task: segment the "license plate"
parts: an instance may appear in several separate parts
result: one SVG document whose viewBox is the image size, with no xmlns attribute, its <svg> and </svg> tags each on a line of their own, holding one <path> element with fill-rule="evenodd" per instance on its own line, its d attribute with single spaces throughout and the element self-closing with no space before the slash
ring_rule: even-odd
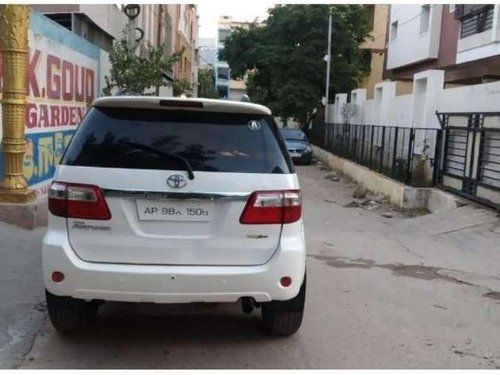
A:
<svg viewBox="0 0 500 375">
<path fill-rule="evenodd" d="M 293 153 L 290 153 L 291 157 L 301 157 L 301 154 L 295 152 L 291 152 Z"/>
<path fill-rule="evenodd" d="M 174 200 L 157 201 L 151 200 L 137 200 L 136 202 L 138 214 L 140 220 L 159 221 L 185 221 L 208 222 L 212 219 L 213 211 L 213 202 Z"/>
</svg>

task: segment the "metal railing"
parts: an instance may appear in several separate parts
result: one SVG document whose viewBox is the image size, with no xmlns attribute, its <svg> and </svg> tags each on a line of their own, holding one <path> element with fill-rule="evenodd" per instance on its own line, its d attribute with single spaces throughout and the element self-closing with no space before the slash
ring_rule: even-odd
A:
<svg viewBox="0 0 500 375">
<path fill-rule="evenodd" d="M 487 205 L 500 209 L 500 112 L 466 112 L 462 113 L 456 112 L 438 112 L 437 115 L 443 128 L 443 151 L 440 165 L 438 183 L 445 189 Z"/>
<path fill-rule="evenodd" d="M 401 127 L 374 125 L 341 124 L 337 123 L 327 123 L 325 124 L 314 124 L 310 134 L 311 142 L 316 145 L 321 147 L 336 155 L 353 161 L 408 185 L 417 186 L 435 186 L 437 175 L 434 166 L 439 157 L 437 145 L 441 142 L 441 129 L 436 129 Z"/>
</svg>

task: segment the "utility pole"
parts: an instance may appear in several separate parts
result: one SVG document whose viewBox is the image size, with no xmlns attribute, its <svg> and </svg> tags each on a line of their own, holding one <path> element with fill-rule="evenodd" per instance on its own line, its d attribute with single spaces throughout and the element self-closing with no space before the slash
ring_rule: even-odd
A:
<svg viewBox="0 0 500 375">
<path fill-rule="evenodd" d="M 332 25 L 332 12 L 331 7 L 329 12 L 328 29 L 328 41 L 326 61 L 327 63 L 326 84 L 325 91 L 325 123 L 328 122 L 329 114 L 329 92 L 330 80 L 331 58 L 331 47 Z"/>
</svg>

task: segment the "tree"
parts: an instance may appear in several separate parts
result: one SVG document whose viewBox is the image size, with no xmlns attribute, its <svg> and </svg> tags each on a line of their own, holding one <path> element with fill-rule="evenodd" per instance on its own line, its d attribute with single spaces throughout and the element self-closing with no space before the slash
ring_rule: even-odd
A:
<svg viewBox="0 0 500 375">
<path fill-rule="evenodd" d="M 172 84 L 173 91 L 173 95 L 175 96 L 179 96 L 188 93 L 192 90 L 193 84 L 192 86 L 191 82 L 186 79 L 182 78 L 182 79 L 175 80 Z"/>
<path fill-rule="evenodd" d="M 207 68 L 200 68 L 198 71 L 198 75 L 199 91 L 198 96 L 205 98 L 219 98 L 219 96 L 215 86 L 215 78 L 213 69 Z"/>
<path fill-rule="evenodd" d="M 330 94 L 353 90 L 358 83 L 369 71 L 370 61 L 359 47 L 369 34 L 368 18 L 365 9 L 359 5 L 278 5 L 269 11 L 269 17 L 263 26 L 252 25 L 249 29 L 236 28 L 227 39 L 219 57 L 230 64 L 232 78 L 241 78 L 248 74 L 247 83 L 247 90 L 252 101 L 269 106 L 274 113 L 285 121 L 289 118 L 293 118 L 304 125 L 309 122 L 319 104 L 324 92 L 326 65 L 324 59 L 327 49 L 328 12 L 332 11 L 332 49 Z"/>
<path fill-rule="evenodd" d="M 170 71 L 173 65 L 178 61 L 183 52 L 178 52 L 171 55 L 167 55 L 163 46 L 154 47 L 148 43 L 146 57 L 141 57 L 136 54 L 136 50 L 138 46 L 130 47 L 124 38 L 114 44 L 112 49 L 109 54 L 109 58 L 111 66 L 109 76 L 105 76 L 106 87 L 103 91 L 105 95 L 111 95 L 111 91 L 115 88 L 134 92 L 140 94 L 145 94 L 146 89 L 155 88 L 165 85 L 163 75 L 165 71 Z"/>
</svg>

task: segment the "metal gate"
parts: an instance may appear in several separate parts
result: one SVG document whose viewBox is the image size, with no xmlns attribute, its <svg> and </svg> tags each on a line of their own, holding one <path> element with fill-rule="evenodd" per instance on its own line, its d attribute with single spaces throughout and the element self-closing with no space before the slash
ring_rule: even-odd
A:
<svg viewBox="0 0 500 375">
<path fill-rule="evenodd" d="M 500 112 L 464 113 L 444 113 L 436 112 L 443 129 L 442 146 L 442 152 L 440 163 L 438 182 L 442 188 L 493 207 L 500 208 Z"/>
</svg>

